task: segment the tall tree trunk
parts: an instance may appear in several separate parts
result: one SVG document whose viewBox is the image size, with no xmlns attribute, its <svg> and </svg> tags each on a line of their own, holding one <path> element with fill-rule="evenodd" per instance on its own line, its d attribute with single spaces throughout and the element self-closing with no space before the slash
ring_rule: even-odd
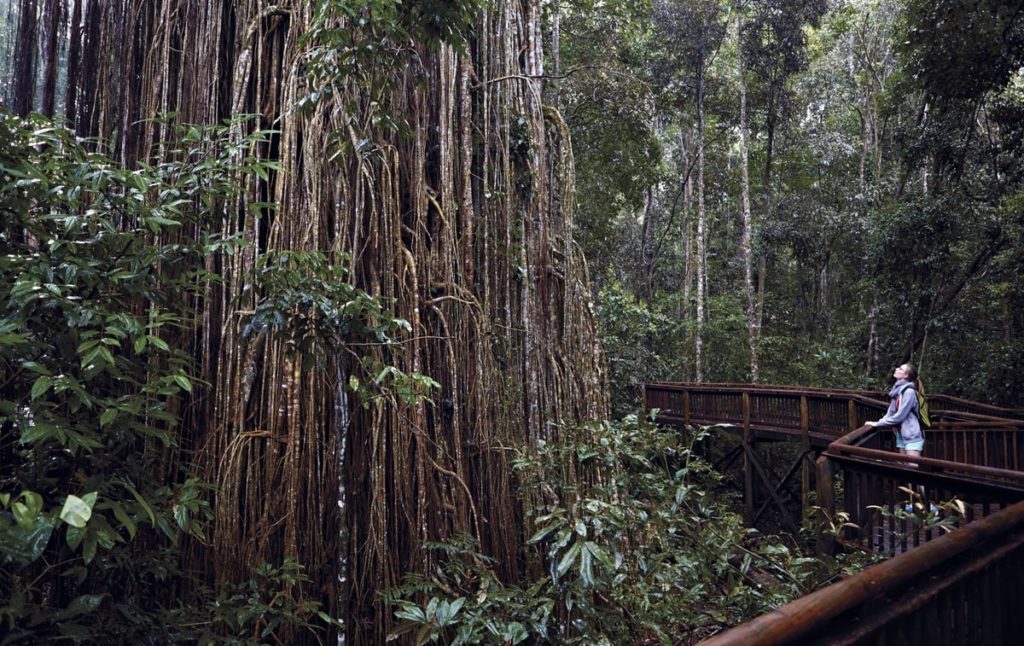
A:
<svg viewBox="0 0 1024 646">
<path fill-rule="evenodd" d="M 741 196 L 743 228 L 741 247 L 744 260 L 744 274 L 747 299 L 747 315 L 751 381 L 756 384 L 759 380 L 758 350 L 759 332 L 759 323 L 757 315 L 757 298 L 753 275 L 753 251 L 752 247 L 753 227 L 750 198 L 749 161 L 749 130 L 747 120 L 747 98 L 745 78 L 745 69 L 742 48 L 737 46 L 737 75 L 740 103 L 739 109 L 740 141 Z M 738 40 L 742 31 L 741 17 L 737 11 L 735 28 Z"/>
<path fill-rule="evenodd" d="M 79 59 L 82 34 L 81 22 L 82 18 L 82 8 L 83 0 L 70 0 L 73 4 L 72 14 L 68 29 L 69 41 L 68 49 L 67 76 L 64 107 L 65 115 L 71 128 L 76 128 L 78 80 Z"/>
<path fill-rule="evenodd" d="M 572 154 L 565 122 L 542 105 L 543 56 L 539 2 L 489 2 L 462 52 L 447 44 L 407 41 L 394 48 L 406 57 L 392 67 L 381 60 L 358 71 L 373 75 L 373 87 L 359 74 L 329 79 L 334 93 L 295 111 L 311 82 L 307 70 L 317 12 L 312 3 L 265 3 L 254 0 L 165 0 L 159 4 L 114 0 L 73 5 L 66 108 L 81 134 L 115 137 L 114 148 L 128 165 L 151 156 L 174 122 L 211 124 L 237 113 L 259 113 L 259 120 L 236 127 L 236 136 L 271 125 L 277 131 L 265 147 L 241 153 L 276 161 L 282 170 L 250 181 L 223 210 L 222 233 L 251 243 L 233 256 L 207 261 L 222 280 L 206 285 L 198 328 L 179 345 L 193 355 L 202 377 L 181 427 L 182 453 L 200 465 L 202 477 L 218 485 L 212 546 L 192 549 L 197 571 L 208 570 L 209 583 L 248 579 L 251 565 L 294 557 L 314 580 L 300 587 L 305 596 L 326 602 L 328 614 L 345 617 L 348 644 L 382 643 L 393 624 L 379 593 L 399 583 L 404 572 L 428 573 L 435 557 L 423 545 L 465 533 L 476 537 L 501 579 L 518 580 L 531 558 L 523 551 L 530 492 L 516 492 L 508 448 L 554 438 L 563 424 L 607 415 L 606 385 L 584 261 L 573 240 Z M 247 341 L 242 335 L 246 315 L 263 297 L 252 288 L 251 275 L 262 254 L 292 249 L 348 254 L 349 280 L 379 298 L 413 329 L 396 347 L 358 348 L 366 362 L 431 376 L 441 389 L 406 401 L 387 391 L 359 406 L 343 390 L 351 376 L 373 385 L 375 374 L 339 355 L 326 370 L 307 370 L 278 338 Z M 389 127 L 382 115 L 408 124 L 408 137 Z M 327 17 L 331 29 L 348 29 L 348 16 Z M 25 44 L 39 32 L 34 24 L 24 23 Z M 253 205 L 269 202 L 278 206 L 272 212 Z"/>
<path fill-rule="evenodd" d="M 46 0 L 46 7 L 43 22 L 46 41 L 45 52 L 45 65 L 43 77 L 43 90 L 40 111 L 44 115 L 52 117 L 54 113 L 58 69 L 57 65 L 59 37 L 61 31 L 65 29 L 64 20 L 64 0 Z"/>
<path fill-rule="evenodd" d="M 695 339 L 695 377 L 697 382 L 703 381 L 703 336 L 706 319 L 705 302 L 707 291 L 706 231 L 705 186 L 704 176 L 705 164 L 705 152 L 704 77 L 705 73 L 703 56 L 698 60 L 697 73 L 697 172 L 696 189 L 697 195 L 696 272 L 696 289 L 697 293 Z"/>
<path fill-rule="evenodd" d="M 21 116 L 26 116 L 33 110 L 36 91 L 37 53 L 39 36 L 38 23 L 38 9 L 36 0 L 21 0 L 19 12 L 18 37 L 15 43 L 13 73 L 13 94 L 11 104 L 12 111 Z"/>
<path fill-rule="evenodd" d="M 552 69 L 551 74 L 554 77 L 550 84 L 551 92 L 551 102 L 555 109 L 560 109 L 560 89 L 561 83 L 559 77 L 561 76 L 560 53 L 561 19 L 560 0 L 553 0 L 551 9 L 552 15 L 552 49 L 550 57 L 552 64 Z"/>
</svg>

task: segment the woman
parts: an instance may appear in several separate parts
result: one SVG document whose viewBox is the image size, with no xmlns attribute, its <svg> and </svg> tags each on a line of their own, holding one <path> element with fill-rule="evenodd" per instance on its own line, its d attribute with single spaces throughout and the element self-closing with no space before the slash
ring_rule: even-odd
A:
<svg viewBox="0 0 1024 646">
<path fill-rule="evenodd" d="M 865 423 L 869 426 L 896 426 L 896 445 L 899 452 L 911 456 L 921 457 L 924 444 L 924 434 L 918 417 L 917 384 L 917 371 L 912 364 L 906 363 L 894 369 L 893 377 L 897 380 L 889 392 L 890 402 L 885 416 L 877 421 Z"/>
</svg>

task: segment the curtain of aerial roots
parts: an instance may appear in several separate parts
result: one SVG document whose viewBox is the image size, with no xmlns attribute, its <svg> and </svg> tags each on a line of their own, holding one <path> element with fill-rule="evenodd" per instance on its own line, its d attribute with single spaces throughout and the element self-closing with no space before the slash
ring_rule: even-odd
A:
<svg viewBox="0 0 1024 646">
<path fill-rule="evenodd" d="M 432 565 L 422 543 L 470 533 L 496 560 L 500 576 L 515 579 L 523 566 L 522 495 L 517 497 L 510 466 L 514 447 L 558 433 L 558 424 L 605 415 L 604 382 L 582 259 L 571 240 L 572 162 L 564 125 L 556 113 L 542 109 L 540 82 L 526 78 L 543 73 L 538 2 L 493 2 L 464 53 L 445 46 L 433 53 L 413 43 L 419 54 L 401 74 L 387 108 L 414 126 L 409 138 L 376 131 L 373 152 L 330 159 L 329 133 L 346 132 L 345 104 L 373 109 L 355 86 L 339 83 L 355 102 L 320 103 L 309 115 L 288 110 L 304 93 L 302 35 L 312 22 L 311 2 L 224 2 L 176 0 L 142 2 L 74 2 L 50 15 L 72 23 L 65 110 L 79 132 L 115 137 L 115 154 L 128 163 L 153 153 L 153 144 L 168 135 L 167 124 L 143 119 L 172 110 L 182 122 L 212 123 L 236 113 L 257 113 L 281 132 L 258 154 L 281 161 L 286 172 L 249 182 L 237 203 L 224 206 L 222 229 L 240 233 L 252 244 L 244 252 L 207 261 L 225 282 L 209 286 L 190 345 L 208 385 L 186 408 L 186 446 L 207 477 L 219 486 L 213 544 L 194 548 L 194 566 L 219 581 L 245 578 L 250 564 L 295 557 L 314 581 L 302 590 L 345 618 L 352 643 L 381 641 L 391 622 L 377 595 L 410 571 L 427 571 Z M 311 249 L 351 253 L 353 283 L 393 303 L 395 314 L 413 325 L 400 350 L 353 348 L 404 369 L 430 375 L 442 387 L 416 404 L 384 400 L 364 408 L 344 398 L 345 362 L 306 371 L 275 340 L 244 341 L 240 332 L 259 295 L 242 288 L 258 254 L 281 249 Z M 250 213 L 251 202 L 277 202 L 277 212 Z"/>
</svg>

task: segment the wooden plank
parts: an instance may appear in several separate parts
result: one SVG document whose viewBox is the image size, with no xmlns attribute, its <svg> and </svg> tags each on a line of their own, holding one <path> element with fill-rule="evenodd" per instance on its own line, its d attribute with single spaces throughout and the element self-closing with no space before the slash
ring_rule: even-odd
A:
<svg viewBox="0 0 1024 646">
<path fill-rule="evenodd" d="M 884 619 L 906 615 L 934 596 L 937 590 L 963 580 L 968 570 L 979 571 L 1020 551 L 1024 542 L 1024 501 L 1000 513 L 946 535 L 917 549 L 870 567 L 851 577 L 796 600 L 776 610 L 713 637 L 703 643 L 709 646 L 736 645 L 753 646 L 794 642 L 827 629 L 831 621 L 857 609 L 869 601 L 885 598 L 880 615 L 873 623 L 877 626 L 887 623 Z M 930 581 L 931 590 L 922 589 L 914 598 L 894 603 L 886 594 L 899 598 L 897 592 L 915 580 Z M 953 563 L 952 575 L 940 580 L 928 579 L 926 574 Z M 843 622 L 840 630 L 829 634 L 838 637 L 846 635 L 854 628 L 866 629 L 865 624 Z M 965 556 L 974 546 L 991 541 L 998 546 L 974 551 L 970 560 L 965 561 Z"/>
</svg>

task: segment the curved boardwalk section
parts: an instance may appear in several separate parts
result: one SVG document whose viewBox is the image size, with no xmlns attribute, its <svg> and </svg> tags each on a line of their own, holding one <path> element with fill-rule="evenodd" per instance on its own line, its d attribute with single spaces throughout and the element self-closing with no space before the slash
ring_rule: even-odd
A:
<svg viewBox="0 0 1024 646">
<path fill-rule="evenodd" d="M 755 522 L 769 504 L 787 510 L 780 492 L 800 470 L 805 509 L 814 491 L 814 508 L 820 523 L 818 550 L 855 549 L 887 554 L 893 558 L 708 641 L 715 644 L 842 643 L 915 644 L 1014 643 L 1024 627 L 1024 614 L 1017 611 L 1024 571 L 1024 413 L 943 395 L 929 395 L 933 428 L 928 430 L 925 455 L 911 459 L 896 452 L 892 428 L 865 426 L 866 421 L 881 418 L 887 405 L 884 395 L 862 391 L 734 384 L 653 383 L 645 386 L 645 407 L 658 410 L 657 420 L 671 424 L 718 425 L 721 431 L 742 436 L 737 453 L 743 456 L 747 519 Z M 794 441 L 803 449 L 784 477 L 773 482 L 756 448 L 760 443 Z M 767 494 L 756 513 L 755 486 Z M 839 532 L 825 530 L 849 520 Z"/>
</svg>

